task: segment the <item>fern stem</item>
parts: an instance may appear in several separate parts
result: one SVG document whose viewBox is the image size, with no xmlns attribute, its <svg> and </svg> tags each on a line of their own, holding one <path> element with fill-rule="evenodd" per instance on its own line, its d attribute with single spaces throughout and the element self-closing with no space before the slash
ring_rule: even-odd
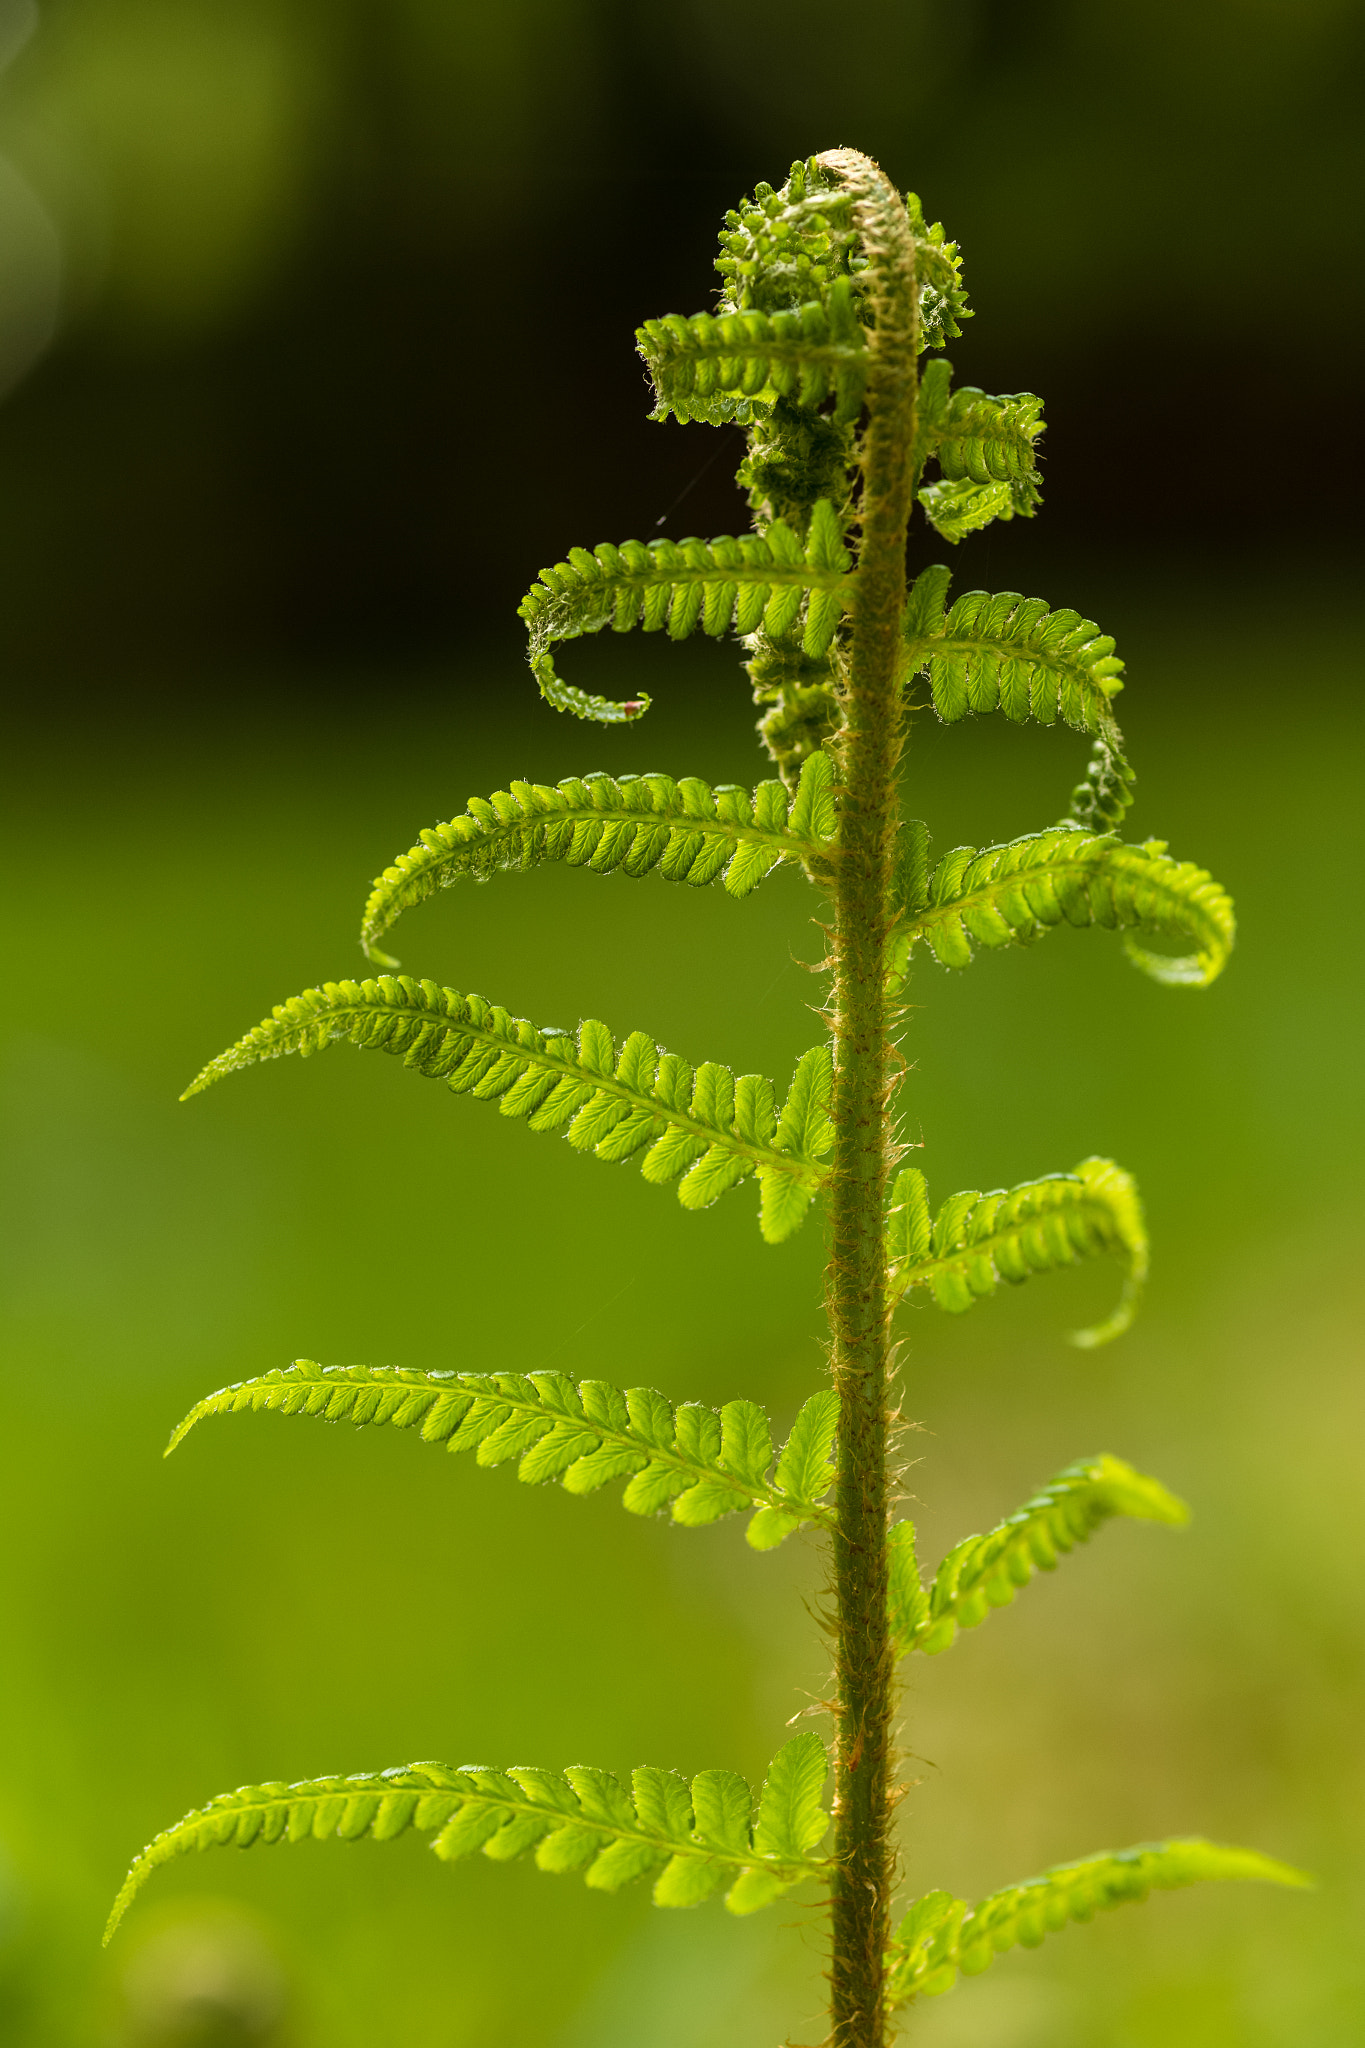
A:
<svg viewBox="0 0 1365 2048">
<path fill-rule="evenodd" d="M 913 501 L 917 384 L 915 246 L 904 202 L 871 160 L 843 150 L 823 158 L 855 191 L 855 217 L 871 268 L 873 315 L 857 588 L 839 742 L 842 852 L 833 885 L 832 1012 L 836 1060 L 827 1301 L 840 1420 L 834 1574 L 837 1614 L 835 1652 L 839 1714 L 836 1765 L 836 1878 L 832 1903 L 832 2041 L 835 2048 L 882 2048 L 886 2035 L 885 1963 L 893 1873 L 891 1739 L 894 1657 L 887 1620 L 887 1466 L 890 1315 L 882 1228 L 891 1158 L 889 1006 L 883 965 L 898 807 L 897 770 L 903 732 L 901 628 L 905 589 L 905 537 Z"/>
</svg>

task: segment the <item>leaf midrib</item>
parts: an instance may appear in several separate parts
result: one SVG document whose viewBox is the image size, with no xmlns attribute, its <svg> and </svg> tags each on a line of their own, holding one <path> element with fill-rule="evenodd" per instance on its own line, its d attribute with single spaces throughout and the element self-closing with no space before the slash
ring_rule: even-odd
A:
<svg viewBox="0 0 1365 2048">
<path fill-rule="evenodd" d="M 1025 638 L 1000 633 L 982 634 L 969 632 L 949 634 L 945 632 L 921 634 L 906 640 L 906 650 L 913 665 L 909 674 L 918 674 L 929 660 L 945 656 L 969 656 L 987 654 L 1003 659 L 1019 660 L 1046 669 L 1059 678 L 1069 680 L 1100 699 L 1106 710 L 1121 678 L 1097 678 L 1082 658 L 1083 649 L 1069 652 L 1041 647 Z M 1109 659 L 1107 654 L 1094 659 Z"/>
<path fill-rule="evenodd" d="M 206 1808 L 160 1839 L 168 1843 L 194 1832 L 199 1825 L 228 1813 L 289 1812 L 301 1806 L 317 1806 L 334 1799 L 445 1796 L 459 1800 L 461 1806 L 480 1805 L 506 1812 L 510 1818 L 533 1816 L 551 1821 L 547 1834 L 568 1827 L 583 1827 L 618 1840 L 636 1842 L 654 1849 L 667 1848 L 669 1854 L 723 1862 L 739 1870 L 762 1868 L 775 1872 L 798 1869 L 806 1874 L 823 1875 L 832 1867 L 828 1860 L 781 1859 L 751 1848 L 747 1853 L 705 1845 L 690 1837 L 683 1839 L 650 1832 L 580 1813 L 576 1815 L 528 1798 L 504 1796 L 476 1788 L 466 1791 L 454 1786 L 407 1787 L 391 1786 L 328 1790 L 268 1798 L 238 1807 Z M 447 1825 L 451 1817 L 416 1832 L 433 1833 Z"/>
<path fill-rule="evenodd" d="M 739 343 L 724 343 L 711 337 L 689 344 L 674 336 L 664 346 L 654 345 L 652 336 L 650 349 L 640 351 L 666 368 L 677 362 L 690 362 L 699 359 L 739 360 L 758 358 L 824 365 L 869 364 L 872 358 L 866 348 L 854 343 L 805 343 L 795 338 L 765 341 L 747 337 Z M 763 394 L 741 394 L 752 397 Z"/>
<path fill-rule="evenodd" d="M 796 584 L 810 589 L 854 591 L 857 581 L 857 571 L 816 569 L 807 563 L 786 564 L 775 562 L 768 564 L 741 563 L 732 565 L 661 564 L 649 570 L 605 571 L 599 578 L 575 569 L 577 586 L 563 591 L 542 585 L 533 586 L 536 592 L 544 591 L 544 599 L 527 622 L 533 626 L 557 603 L 568 604 L 591 592 L 607 599 L 625 588 L 645 594 L 662 586 L 670 588 L 686 584 Z"/>
</svg>

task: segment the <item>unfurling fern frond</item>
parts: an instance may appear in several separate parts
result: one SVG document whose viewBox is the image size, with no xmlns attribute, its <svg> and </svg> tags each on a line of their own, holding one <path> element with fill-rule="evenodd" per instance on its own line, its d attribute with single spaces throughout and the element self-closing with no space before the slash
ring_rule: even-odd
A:
<svg viewBox="0 0 1365 2048">
<path fill-rule="evenodd" d="M 604 774 L 568 779 L 553 787 L 516 782 L 487 800 L 472 798 L 464 815 L 423 832 L 419 842 L 378 877 L 364 912 L 361 947 L 384 967 L 398 965 L 377 950 L 377 943 L 405 910 L 467 875 L 483 881 L 493 874 L 558 861 L 600 873 L 621 872 L 634 878 L 656 870 L 669 879 L 701 886 L 720 881 L 731 896 L 745 897 L 779 862 L 820 863 L 828 856 L 835 828 L 832 769 L 827 756 L 818 753 L 806 759 L 794 798 L 780 781 L 761 782 L 751 793 L 731 784 L 713 788 L 696 778 L 674 779 L 655 773 L 615 780 Z"/>
<path fill-rule="evenodd" d="M 888 970 L 899 983 L 915 945 L 923 940 L 943 966 L 969 966 L 976 949 L 1028 943 L 1060 924 L 1139 930 L 1183 943 L 1193 950 L 1179 957 L 1157 954 L 1124 938 L 1129 957 L 1145 972 L 1168 985 L 1208 986 L 1226 964 L 1236 933 L 1231 900 L 1202 868 L 1168 858 L 1163 840 L 1132 846 L 1068 823 L 982 850 L 956 847 L 929 870 L 925 829 L 916 821 L 907 826 L 898 879 L 904 892 L 888 947 Z"/>
<path fill-rule="evenodd" d="M 716 267 L 726 281 L 721 302 L 726 311 L 773 311 L 798 306 L 814 297 L 822 305 L 843 288 L 860 292 L 868 264 L 854 231 L 852 194 L 832 162 L 816 158 L 794 164 L 782 189 L 760 184 L 752 200 L 727 214 Z M 906 194 L 906 206 L 916 244 L 916 271 L 920 290 L 920 348 L 937 348 L 961 333 L 960 321 L 972 317 L 961 279 L 961 261 L 956 243 L 947 242 L 941 224 L 926 225 L 920 201 L 914 193 Z"/>
<path fill-rule="evenodd" d="M 936 563 L 919 574 L 908 595 L 904 620 L 906 679 L 926 672 L 936 714 L 944 723 L 999 710 L 1012 721 L 1054 723 L 1059 716 L 1072 728 L 1094 734 L 1107 733 L 1112 723 L 1110 699 L 1120 689 L 1123 664 L 1114 654 L 1114 640 L 1072 610 L 1051 611 L 1045 601 L 1012 592 L 967 591 L 947 610 L 946 600 L 952 572 Z"/>
<path fill-rule="evenodd" d="M 915 258 L 919 295 L 920 349 L 939 349 L 962 334 L 961 321 L 974 317 L 961 276 L 962 262 L 957 243 L 948 241 L 941 223 L 927 225 L 918 195 L 908 192 L 906 202 L 916 246 Z"/>
<path fill-rule="evenodd" d="M 1105 1454 L 1070 1465 L 992 1531 L 964 1539 L 944 1558 L 928 1591 L 922 1586 L 915 1562 L 913 1525 L 901 1522 L 891 1533 L 890 1606 L 894 1647 L 898 1657 L 917 1649 L 931 1656 L 949 1648 L 959 1628 L 975 1628 L 993 1609 L 1009 1605 L 1038 1570 L 1054 1570 L 1059 1557 L 1088 1539 L 1110 1519 L 1123 1516 L 1183 1527 L 1189 1509 L 1157 1481 L 1137 1472 L 1123 1460 Z"/>
<path fill-rule="evenodd" d="M 776 191 L 768 182 L 757 185 L 753 197 L 728 211 L 719 237 L 721 252 L 714 266 L 724 279 L 720 302 L 725 311 L 777 311 L 826 297 L 841 281 L 864 270 L 866 259 L 859 254 L 853 222 L 853 198 L 844 182 L 819 157 L 793 163 L 786 184 Z"/>
<path fill-rule="evenodd" d="M 484 1468 L 519 1461 L 519 1479 L 530 1484 L 557 1481 L 571 1494 L 585 1495 L 624 1477 L 623 1507 L 637 1516 L 668 1512 L 682 1526 L 705 1526 L 735 1512 L 755 1511 L 746 1534 L 753 1548 L 769 1550 L 804 1523 L 833 1527 L 834 1511 L 823 1502 L 834 1479 L 833 1451 L 838 1399 L 831 1388 L 816 1393 L 805 1402 L 780 1453 L 775 1454 L 768 1415 L 751 1401 L 731 1401 L 718 1412 L 697 1402 L 674 1407 L 653 1388 L 625 1389 L 592 1378 L 577 1383 L 555 1372 L 479 1374 L 367 1366 L 329 1368 L 301 1359 L 292 1365 L 222 1389 L 199 1402 L 170 1438 L 168 1456 L 201 1419 L 258 1410 L 363 1425 L 417 1428 L 423 1440 L 457 1452 L 471 1451 Z"/>
<path fill-rule="evenodd" d="M 652 419 L 748 425 L 780 397 L 812 410 L 833 395 L 835 421 L 854 421 L 862 408 L 870 359 L 850 280 L 837 278 L 824 299 L 769 313 L 757 310 L 683 316 L 674 314 L 645 322 L 636 335 L 638 351 L 647 366 L 657 397 Z"/>
<path fill-rule="evenodd" d="M 639 1032 L 630 1034 L 618 1054 L 607 1026 L 589 1019 L 574 1034 L 538 1029 L 476 995 L 464 996 L 426 980 L 387 976 L 326 984 L 288 1000 L 199 1074 L 180 1099 L 187 1099 L 233 1071 L 294 1052 L 307 1056 L 340 1041 L 397 1055 L 419 1073 L 482 1100 L 498 1100 L 502 1115 L 526 1118 L 533 1130 L 562 1132 L 573 1146 L 617 1163 L 643 1152 L 641 1172 L 653 1184 L 676 1182 L 683 1207 L 701 1209 L 756 1171 L 761 1189 L 760 1227 L 768 1242 L 779 1242 L 797 1228 L 828 1171 L 818 1163 L 833 1141 L 827 1114 L 831 1073 L 829 1049 L 814 1047 L 800 1059 L 779 1117 L 770 1081 L 707 1062 L 695 1070 Z"/>
<path fill-rule="evenodd" d="M 1041 399 L 1030 393 L 990 396 L 974 386 L 951 387 L 951 365 L 941 359 L 926 366 L 921 383 L 919 425 L 921 452 L 937 458 L 943 481 L 921 487 L 917 496 L 930 522 L 943 538 L 953 543 L 998 518 L 1031 517 L 1041 500 L 1041 477 L 1036 464 L 1036 442 L 1044 430 Z"/>
<path fill-rule="evenodd" d="M 318 1839 L 390 1841 L 409 1829 L 436 1835 L 431 1847 L 442 1860 L 453 1861 L 478 1851 L 501 1863 L 533 1851 L 538 1868 L 551 1873 L 582 1872 L 588 1885 L 608 1892 L 655 1872 L 654 1899 L 661 1906 L 696 1905 L 728 1885 L 726 1904 L 735 1914 L 756 1911 L 807 1878 L 828 1876 L 830 1865 L 812 1854 L 829 1827 L 821 1796 L 828 1765 L 819 1737 L 806 1732 L 784 1745 L 771 1762 L 756 1808 L 749 1783 L 730 1771 L 705 1771 L 689 1783 L 674 1771 L 646 1767 L 633 1772 L 630 1791 L 611 1773 L 583 1766 L 557 1771 L 418 1764 L 381 1773 L 251 1786 L 220 1796 L 156 1837 L 133 1863 L 109 1918 L 106 1943 L 151 1871 L 193 1850 Z"/>
<path fill-rule="evenodd" d="M 971 1906 L 942 1890 L 920 1899 L 901 1922 L 888 1956 L 890 2004 L 901 2005 L 916 1997 L 940 1995 L 952 1989 L 958 1972 L 975 1976 L 1013 1946 L 1038 1947 L 1046 1936 L 1124 1902 L 1143 1902 L 1151 1891 L 1182 1888 L 1203 1881 L 1255 1881 L 1302 1888 L 1312 1883 L 1304 1873 L 1254 1851 L 1190 1838 L 1138 1845 L 1118 1852 L 1105 1852 L 1048 1869 L 1039 1876 L 997 1892 Z"/>
<path fill-rule="evenodd" d="M 1005 1191 L 963 1191 L 948 1198 L 931 1220 L 925 1177 L 917 1168 L 903 1169 L 894 1181 L 885 1240 L 893 1301 L 915 1288 L 928 1288 L 939 1307 L 955 1313 L 964 1311 L 1004 1281 L 1015 1283 L 1105 1252 L 1124 1261 L 1128 1272 L 1119 1305 L 1102 1325 L 1072 1335 L 1071 1341 L 1087 1349 L 1108 1341 L 1130 1326 L 1147 1272 L 1148 1244 L 1139 1196 L 1133 1178 L 1109 1160 L 1090 1157 L 1069 1174 L 1050 1175 Z"/>
<path fill-rule="evenodd" d="M 529 630 L 529 659 L 543 695 L 556 708 L 599 720 L 622 716 L 622 706 L 603 711 L 557 677 L 549 650 L 557 643 L 611 626 L 615 631 L 667 629 L 673 639 L 685 638 L 698 628 L 716 638 L 733 628 L 742 635 L 761 630 L 775 638 L 799 631 L 804 653 L 817 659 L 828 651 L 854 587 L 851 562 L 832 503 L 823 499 L 814 506 L 805 543 L 781 520 L 774 521 L 764 533 L 704 540 L 636 542 L 572 550 L 568 561 L 544 570 L 518 609 Z"/>
</svg>

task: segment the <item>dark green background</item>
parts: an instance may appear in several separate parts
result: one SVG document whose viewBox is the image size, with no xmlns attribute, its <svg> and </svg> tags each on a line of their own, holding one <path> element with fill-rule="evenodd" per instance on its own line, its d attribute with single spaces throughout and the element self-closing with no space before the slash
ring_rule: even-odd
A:
<svg viewBox="0 0 1365 2048">
<path fill-rule="evenodd" d="M 0 131 L 63 236 L 69 285 L 61 333 L 0 414 L 3 649 L 13 692 L 8 792 L 0 1638 L 0 2029 L 23 2048 L 214 2041 L 429 2048 L 728 2048 L 820 2037 L 820 1940 L 812 1908 L 668 1916 L 521 1868 L 439 1867 L 417 1842 L 201 1859 L 163 1875 L 104 1960 L 97 1931 L 131 1850 L 186 1807 L 233 1783 L 412 1760 L 761 1767 L 824 1677 L 814 1546 L 754 1558 L 736 1527 L 684 1533 L 393 1439 L 263 1419 L 213 1425 L 162 1466 L 168 1428 L 202 1391 L 294 1357 L 588 1372 L 714 1401 L 745 1392 L 787 1420 L 821 1373 L 819 1222 L 780 1250 L 759 1243 L 749 1188 L 704 1215 L 377 1060 L 280 1064 L 179 1109 L 188 1075 L 287 992 L 359 966 L 353 935 L 367 879 L 424 825 L 512 777 L 660 767 L 730 781 L 762 774 L 733 650 L 623 640 L 569 651 L 572 680 L 657 699 L 638 732 L 570 726 L 534 698 L 511 611 L 538 564 L 580 539 L 736 526 L 725 452 L 670 515 L 716 438 L 648 427 L 629 329 L 644 314 L 705 304 L 714 216 L 754 180 L 835 139 L 869 147 L 964 239 L 980 319 L 953 352 L 963 376 L 1046 393 L 1053 421 L 1045 517 L 967 544 L 958 584 L 1014 585 L 1094 613 L 1131 663 L 1123 714 L 1142 781 L 1132 827 L 1208 864 L 1239 899 L 1242 950 L 1207 995 L 1150 986 L 1102 933 L 915 979 L 905 1117 L 935 1191 L 1001 1184 L 1106 1151 L 1140 1176 L 1157 1253 L 1148 1309 L 1130 1338 L 1089 1356 L 1060 1337 L 1113 1299 L 1108 1269 L 1046 1281 L 952 1321 L 923 1308 L 906 1317 L 910 1486 L 930 1559 L 1081 1453 L 1125 1454 L 1193 1500 L 1188 1534 L 1119 1527 L 910 1682 L 906 1878 L 973 1893 L 1098 1845 L 1194 1830 L 1258 1844 L 1322 1875 L 1311 1897 L 1211 1890 L 1113 1916 L 914 2014 L 925 2048 L 1350 2048 L 1365 2041 L 1362 1911 L 1358 1070 L 1359 660 L 1337 574 L 1356 519 L 1350 390 L 1359 180 L 1349 136 L 1362 18 L 1347 5 L 869 6 L 842 18 L 614 8 L 130 4 L 54 3 L 4 81 Z M 404 964 L 550 1023 L 591 1015 L 782 1081 L 814 1033 L 812 900 L 781 872 L 750 902 L 550 870 L 444 896 L 400 928 Z M 916 724 L 908 796 L 942 847 L 1009 836 L 1057 816 L 1083 756 L 1070 734 Z"/>
</svg>

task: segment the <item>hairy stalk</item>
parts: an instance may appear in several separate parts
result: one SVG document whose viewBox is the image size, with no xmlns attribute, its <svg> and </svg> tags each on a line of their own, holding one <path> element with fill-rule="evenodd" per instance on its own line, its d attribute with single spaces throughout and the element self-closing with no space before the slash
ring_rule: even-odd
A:
<svg viewBox="0 0 1365 2048">
<path fill-rule="evenodd" d="M 833 888 L 831 1004 L 836 1054 L 827 1302 L 840 1413 L 834 1562 L 838 1723 L 835 1808 L 837 1877 L 832 1905 L 832 2017 L 835 2048 L 880 2048 L 887 2035 L 884 1986 L 893 1875 L 890 1753 L 894 1660 L 887 1613 L 887 1382 L 890 1357 L 890 1306 L 882 1232 L 891 1157 L 889 1008 L 884 969 L 897 812 L 896 774 L 902 741 L 901 646 L 906 532 L 913 503 L 917 380 L 915 247 L 903 201 L 870 160 L 842 151 L 821 160 L 840 171 L 857 193 L 855 217 L 874 275 L 857 597 L 839 735 L 843 848 Z"/>
</svg>

